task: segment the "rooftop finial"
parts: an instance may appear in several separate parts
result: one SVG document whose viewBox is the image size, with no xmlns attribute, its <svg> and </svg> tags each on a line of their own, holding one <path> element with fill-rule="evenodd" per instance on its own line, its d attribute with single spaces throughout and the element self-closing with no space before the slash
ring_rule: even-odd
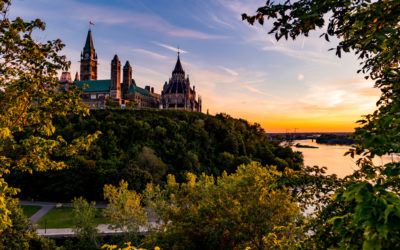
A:
<svg viewBox="0 0 400 250">
<path fill-rule="evenodd" d="M 173 74 L 176 73 L 183 73 L 184 75 L 184 71 L 181 64 L 180 59 L 180 50 L 178 45 L 177 50 L 178 56 L 176 65 L 175 66 L 175 70 L 174 68 Z"/>
</svg>

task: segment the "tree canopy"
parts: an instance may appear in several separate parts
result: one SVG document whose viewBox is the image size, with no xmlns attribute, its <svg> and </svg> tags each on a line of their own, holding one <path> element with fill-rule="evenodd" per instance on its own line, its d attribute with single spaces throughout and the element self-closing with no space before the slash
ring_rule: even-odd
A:
<svg viewBox="0 0 400 250">
<path fill-rule="evenodd" d="M 52 119 L 56 116 L 65 116 L 69 114 L 88 115 L 88 110 L 79 97 L 81 91 L 76 88 L 64 92 L 58 91 L 58 79 L 57 75 L 59 71 L 68 69 L 70 63 L 65 60 L 65 56 L 58 55 L 64 46 L 59 39 L 53 41 L 41 42 L 35 41 L 31 35 L 37 30 L 45 30 L 45 24 L 39 19 L 27 22 L 18 17 L 14 20 L 8 20 L 8 12 L 11 2 L 10 0 L 0 0 L 0 13 L 1 17 L 0 24 L 0 232 L 12 224 L 8 216 L 10 212 L 6 207 L 7 201 L 17 191 L 10 188 L 2 177 L 6 174 L 16 171 L 22 171 L 26 172 L 56 170 L 66 167 L 65 162 L 56 160 L 60 157 L 68 157 L 79 151 L 87 149 L 89 144 L 97 137 L 97 133 L 67 140 L 61 136 L 54 136 L 55 128 Z"/>
<path fill-rule="evenodd" d="M 81 152 L 67 161 L 69 168 L 59 171 L 42 172 L 33 174 L 23 173 L 14 173 L 7 175 L 7 180 L 13 185 L 21 189 L 20 197 L 50 200 L 58 200 L 62 198 L 68 201 L 77 196 L 81 196 L 91 200 L 102 200 L 101 190 L 105 184 L 111 184 L 115 186 L 123 179 L 129 183 L 129 187 L 139 192 L 145 188 L 147 183 L 151 182 L 163 185 L 166 181 L 167 174 L 174 174 L 179 182 L 186 178 L 186 172 L 191 172 L 197 175 L 204 173 L 218 176 L 224 171 L 231 173 L 235 171 L 237 166 L 252 161 L 257 161 L 264 165 L 276 165 L 280 171 L 286 168 L 300 169 L 302 165 L 302 157 L 300 153 L 293 152 L 290 147 L 281 146 L 278 141 L 269 140 L 262 129 L 258 124 L 251 124 L 241 119 L 235 119 L 225 114 L 210 116 L 200 113 L 181 111 L 161 110 L 125 110 L 111 109 L 109 110 L 92 110 L 90 116 L 84 117 L 63 117 L 55 119 L 56 128 L 56 134 L 68 139 L 83 136 L 98 131 L 102 132 L 97 141 L 93 143 L 87 152 Z M 44 187 L 41 183 L 48 183 Z"/>
<path fill-rule="evenodd" d="M 277 247 L 295 247 L 302 235 L 296 233 L 297 223 L 301 221 L 300 209 L 296 203 L 296 197 L 289 195 L 291 191 L 283 185 L 279 185 L 282 179 L 282 173 L 272 168 L 263 167 L 258 163 L 254 162 L 250 164 L 239 166 L 235 173 L 228 175 L 224 173 L 215 180 L 213 176 L 203 175 L 197 177 L 193 174 L 187 173 L 187 182 L 177 183 L 174 176 L 169 175 L 167 184 L 162 190 L 149 184 L 144 194 L 147 200 L 159 218 L 159 226 L 144 240 L 149 248 L 159 246 L 164 249 L 273 249 Z"/>
<path fill-rule="evenodd" d="M 359 121 L 360 127 L 356 129 L 355 139 L 362 142 L 348 152 L 352 156 L 360 154 L 361 158 L 357 162 L 360 169 L 350 176 L 346 177 L 336 189 L 331 201 L 326 202 L 324 208 L 317 213 L 317 221 L 313 229 L 315 233 L 311 240 L 316 248 L 328 248 L 332 247 L 374 249 L 398 248 L 400 243 L 400 237 L 398 225 L 400 218 L 399 176 L 400 170 L 400 163 L 395 161 L 381 166 L 375 166 L 371 159 L 375 156 L 381 156 L 385 154 L 400 153 L 400 74 L 399 62 L 400 58 L 400 2 L 391 0 L 331 0 L 327 1 L 311 0 L 287 1 L 278 4 L 268 0 L 265 6 L 260 7 L 255 15 L 249 16 L 243 13 L 242 18 L 252 24 L 256 22 L 262 25 L 269 19 L 273 20 L 271 32 L 278 41 L 281 37 L 295 39 L 301 35 L 308 36 L 312 30 L 323 29 L 321 36 L 329 41 L 331 37 L 336 37 L 340 40 L 335 49 L 338 57 L 344 52 L 352 52 L 357 55 L 361 63 L 358 72 L 375 81 L 375 86 L 381 90 L 381 96 L 377 103 L 377 110 Z"/>
</svg>

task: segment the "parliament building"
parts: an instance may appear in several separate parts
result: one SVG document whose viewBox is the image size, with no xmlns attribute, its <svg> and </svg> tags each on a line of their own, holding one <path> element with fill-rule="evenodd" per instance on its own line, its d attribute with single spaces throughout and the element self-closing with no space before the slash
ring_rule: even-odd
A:
<svg viewBox="0 0 400 250">
<path fill-rule="evenodd" d="M 179 52 L 175 67 L 172 73 L 172 77 L 165 83 L 161 94 L 154 93 L 154 87 L 148 86 L 144 88 L 137 86 L 132 74 L 132 66 L 127 60 L 122 69 L 122 80 L 121 77 L 121 62 L 116 54 L 111 61 L 110 79 L 102 80 L 97 80 L 97 54 L 94 48 L 93 40 L 91 30 L 89 30 L 87 36 L 85 45 L 81 54 L 80 67 L 80 74 L 76 73 L 74 81 L 73 82 L 70 72 L 63 72 L 60 78 L 60 84 L 65 90 L 70 85 L 74 85 L 83 88 L 83 101 L 92 108 L 97 109 L 101 109 L 106 107 L 107 101 L 112 101 L 125 108 L 131 102 L 135 102 L 138 108 L 180 109 L 184 110 L 201 112 L 201 97 L 196 98 L 195 86 L 191 87 L 189 77 L 185 75 L 180 59 Z"/>
</svg>

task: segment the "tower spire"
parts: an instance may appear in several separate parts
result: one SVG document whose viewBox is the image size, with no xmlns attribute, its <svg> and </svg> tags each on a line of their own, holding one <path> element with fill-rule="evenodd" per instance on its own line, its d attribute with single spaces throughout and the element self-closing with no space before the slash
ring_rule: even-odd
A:
<svg viewBox="0 0 400 250">
<path fill-rule="evenodd" d="M 82 81 L 93 80 L 97 80 L 97 56 L 94 48 L 92 36 L 90 28 L 88 31 L 86 40 L 85 45 L 81 54 L 80 76 Z"/>
<path fill-rule="evenodd" d="M 86 44 L 85 42 L 84 52 L 91 52 L 96 50 L 94 48 L 93 41 L 90 27 L 87 35 Z"/>
<path fill-rule="evenodd" d="M 183 74 L 185 73 L 182 66 L 180 59 L 180 50 L 178 45 L 178 53 L 177 51 L 178 56 L 177 61 L 175 67 L 173 71 L 173 74 L 180 73 L 178 74 Z"/>
</svg>

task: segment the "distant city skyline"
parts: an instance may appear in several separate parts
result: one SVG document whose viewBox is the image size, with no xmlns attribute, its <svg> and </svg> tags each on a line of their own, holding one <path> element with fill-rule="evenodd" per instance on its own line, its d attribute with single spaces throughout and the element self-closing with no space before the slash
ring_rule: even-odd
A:
<svg viewBox="0 0 400 250">
<path fill-rule="evenodd" d="M 266 22 L 265 26 L 251 26 L 241 20 L 241 13 L 255 13 L 256 9 L 264 4 L 266 0 L 213 0 L 195 1 L 173 0 L 168 1 L 122 0 L 14 0 L 10 10 L 10 17 L 20 16 L 26 21 L 39 18 L 46 22 L 46 32 L 35 32 L 35 38 L 40 41 L 45 41 L 59 38 L 67 45 L 63 52 L 71 62 L 71 76 L 79 71 L 79 57 L 85 42 L 87 32 L 90 27 L 99 61 L 98 72 L 98 79 L 110 79 L 110 61 L 116 53 L 122 61 L 129 60 L 133 67 L 133 76 L 138 84 L 154 86 L 156 92 L 160 93 L 163 85 L 169 78 L 176 61 L 177 47 L 180 47 L 182 64 L 203 100 L 203 113 L 209 110 L 211 114 L 223 112 L 237 118 L 242 118 L 259 123 L 268 132 L 284 132 L 288 129 L 296 128 L 298 132 L 343 132 L 352 131 L 356 126 L 355 122 L 375 109 L 375 104 L 379 97 L 379 91 L 373 88 L 373 82 L 364 80 L 363 75 L 356 74 L 359 64 L 353 54 L 345 54 L 341 60 L 329 48 L 335 47 L 337 40 L 330 43 L 319 37 L 322 31 L 313 32 L 309 37 L 291 41 L 275 41 L 273 36 L 267 34 L 271 26 Z"/>
</svg>

